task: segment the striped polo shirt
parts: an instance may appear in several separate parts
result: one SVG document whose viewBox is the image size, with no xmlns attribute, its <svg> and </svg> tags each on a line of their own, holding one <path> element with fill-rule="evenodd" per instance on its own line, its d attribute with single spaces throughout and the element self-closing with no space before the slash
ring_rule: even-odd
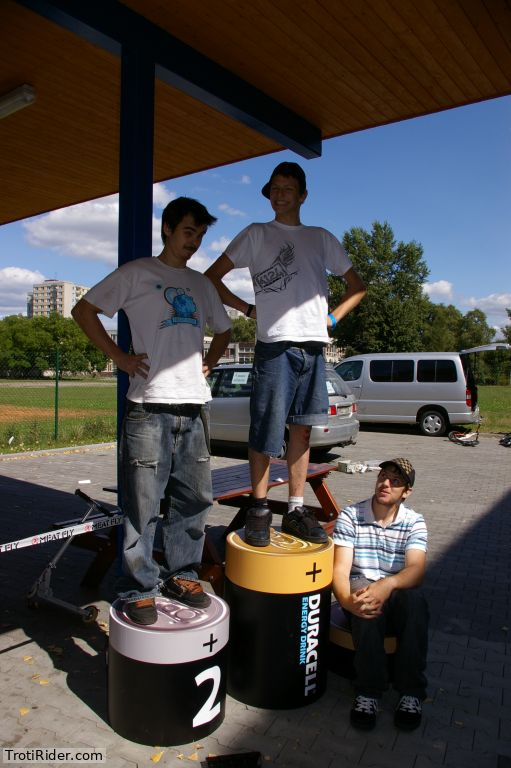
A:
<svg viewBox="0 0 511 768">
<path fill-rule="evenodd" d="M 402 570 L 405 565 L 405 552 L 411 548 L 427 552 L 427 531 L 424 517 L 401 503 L 395 520 L 385 528 L 373 518 L 371 498 L 356 504 L 344 508 L 336 520 L 333 536 L 334 545 L 354 548 L 354 554 L 350 579 L 362 576 L 371 581 L 379 580 Z"/>
</svg>

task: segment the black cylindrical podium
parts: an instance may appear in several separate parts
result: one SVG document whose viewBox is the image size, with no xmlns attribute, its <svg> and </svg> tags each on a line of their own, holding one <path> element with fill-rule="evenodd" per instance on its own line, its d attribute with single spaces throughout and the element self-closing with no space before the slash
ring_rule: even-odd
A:
<svg viewBox="0 0 511 768">
<path fill-rule="evenodd" d="M 300 707 L 317 699 L 325 691 L 328 663 L 328 642 L 333 561 L 333 544 L 314 545 L 272 529 L 270 546 L 262 548 L 253 547 L 244 542 L 244 531 L 233 532 L 227 537 L 225 594 L 231 613 L 227 687 L 228 693 L 243 703 L 258 707 L 278 709 Z"/>
<path fill-rule="evenodd" d="M 211 604 L 204 610 L 193 609 L 170 599 L 157 598 L 158 622 L 152 625 L 143 626 L 133 623 L 124 611 L 122 601 L 117 601 L 111 606 L 108 660 L 108 705 L 110 724 L 115 731 L 126 739 L 143 744 L 165 746 L 187 743 L 210 734 L 223 722 L 225 711 L 227 645 L 229 633 L 229 610 L 225 602 L 211 594 Z"/>
</svg>

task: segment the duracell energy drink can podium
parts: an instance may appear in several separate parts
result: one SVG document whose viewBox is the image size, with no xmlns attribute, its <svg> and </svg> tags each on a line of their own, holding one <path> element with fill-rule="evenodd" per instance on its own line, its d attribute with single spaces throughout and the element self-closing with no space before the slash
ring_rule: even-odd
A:
<svg viewBox="0 0 511 768">
<path fill-rule="evenodd" d="M 211 734 L 223 721 L 225 713 L 226 679 L 226 660 L 229 631 L 229 610 L 225 602 L 211 594 L 211 603 L 207 608 L 199 610 L 165 598 L 156 598 L 158 620 L 154 625 L 143 626 L 132 622 L 123 610 L 123 603 L 118 600 L 110 608 L 108 664 L 108 707 L 110 723 L 114 731 L 130 741 L 148 745 L 168 746 L 187 743 Z"/>
<path fill-rule="evenodd" d="M 333 543 L 310 544 L 272 528 L 270 546 L 258 548 L 246 544 L 242 530 L 228 534 L 226 547 L 225 596 L 231 612 L 227 686 L 228 693 L 245 704 L 269 709 L 285 709 L 303 706 L 315 701 L 325 691 L 327 675 L 332 572 L 333 568 Z"/>
</svg>

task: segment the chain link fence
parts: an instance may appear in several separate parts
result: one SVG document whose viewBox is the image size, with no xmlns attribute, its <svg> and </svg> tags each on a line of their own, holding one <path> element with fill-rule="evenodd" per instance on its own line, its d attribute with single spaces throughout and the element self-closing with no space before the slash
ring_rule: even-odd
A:
<svg viewBox="0 0 511 768">
<path fill-rule="evenodd" d="M 116 439 L 117 401 L 117 380 L 115 375 L 71 377 L 64 372 L 47 371 L 37 378 L 30 378 L 30 372 L 11 370 L 7 372 L 0 370 L 0 450 L 2 454 L 112 441 Z"/>
</svg>

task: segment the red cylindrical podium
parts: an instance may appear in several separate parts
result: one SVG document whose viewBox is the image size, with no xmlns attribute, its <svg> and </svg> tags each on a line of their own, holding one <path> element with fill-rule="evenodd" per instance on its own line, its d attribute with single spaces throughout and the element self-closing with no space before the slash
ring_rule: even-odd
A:
<svg viewBox="0 0 511 768">
<path fill-rule="evenodd" d="M 143 744 L 165 746 L 187 743 L 210 734 L 223 722 L 225 711 L 227 646 L 229 633 L 229 610 L 225 602 L 216 596 L 211 594 L 211 604 L 205 609 L 190 608 L 173 600 L 157 598 L 158 622 L 152 625 L 142 626 L 131 621 L 124 611 L 122 601 L 117 601 L 111 606 L 108 660 L 108 707 L 110 723 L 113 729 L 126 739 Z"/>
</svg>

